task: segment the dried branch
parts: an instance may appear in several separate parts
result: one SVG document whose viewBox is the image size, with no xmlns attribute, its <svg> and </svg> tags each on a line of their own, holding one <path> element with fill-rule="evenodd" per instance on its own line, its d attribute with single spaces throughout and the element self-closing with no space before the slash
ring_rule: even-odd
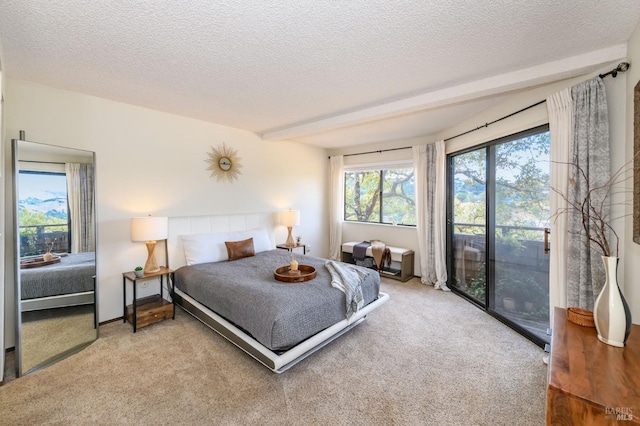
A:
<svg viewBox="0 0 640 426">
<path fill-rule="evenodd" d="M 632 173 L 629 177 L 629 172 L 634 170 L 633 163 L 640 156 L 640 152 L 619 168 L 602 184 L 593 187 L 586 171 L 580 166 L 573 163 L 552 161 L 552 163 L 571 166 L 575 168 L 575 178 L 570 179 L 569 184 L 574 187 L 579 183 L 586 185 L 587 191 L 585 195 L 576 199 L 570 199 L 568 195 L 553 187 L 550 189 L 557 194 L 567 203 L 567 207 L 559 208 L 551 217 L 555 222 L 560 215 L 576 212 L 580 215 L 583 229 L 589 245 L 593 244 L 601 250 L 604 256 L 611 256 L 610 234 L 615 240 L 615 256 L 619 251 L 619 236 L 610 223 L 614 220 L 628 216 L 628 214 L 611 219 L 607 208 L 618 205 L 627 206 L 627 202 L 621 202 L 611 203 L 611 198 L 615 195 L 629 193 L 628 189 L 617 189 L 621 185 L 625 185 L 628 180 L 632 179 Z"/>
</svg>

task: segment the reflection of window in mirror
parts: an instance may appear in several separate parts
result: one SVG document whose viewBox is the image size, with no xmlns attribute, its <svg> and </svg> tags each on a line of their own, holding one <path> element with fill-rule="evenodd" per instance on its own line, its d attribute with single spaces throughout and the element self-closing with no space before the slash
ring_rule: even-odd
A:
<svg viewBox="0 0 640 426">
<path fill-rule="evenodd" d="M 70 253 L 68 220 L 69 222 L 67 191 L 66 176 L 64 172 L 21 171 L 19 175 L 19 198 L 18 202 L 20 211 L 19 220 L 20 244 L 20 257 L 39 255 L 49 252 L 54 253 Z"/>
</svg>

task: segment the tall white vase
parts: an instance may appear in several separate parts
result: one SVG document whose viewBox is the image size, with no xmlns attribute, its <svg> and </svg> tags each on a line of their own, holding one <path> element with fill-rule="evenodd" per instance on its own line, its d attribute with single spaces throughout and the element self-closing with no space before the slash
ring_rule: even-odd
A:
<svg viewBox="0 0 640 426">
<path fill-rule="evenodd" d="M 631 314 L 627 303 L 622 293 L 619 288 L 617 280 L 617 274 L 618 258 L 610 256 L 602 256 L 605 269 L 606 280 L 602 289 L 595 302 L 594 309 L 594 318 L 599 340 L 610 345 L 620 347 L 624 347 L 630 332 L 631 326 Z"/>
</svg>

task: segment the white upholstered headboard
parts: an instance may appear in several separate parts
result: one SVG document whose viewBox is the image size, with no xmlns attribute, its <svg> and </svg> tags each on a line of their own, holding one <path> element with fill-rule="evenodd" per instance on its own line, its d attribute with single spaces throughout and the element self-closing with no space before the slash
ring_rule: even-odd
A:
<svg viewBox="0 0 640 426">
<path fill-rule="evenodd" d="M 169 229 L 167 243 L 167 250 L 168 266 L 174 270 L 186 264 L 182 242 L 181 235 L 251 230 L 257 228 L 266 227 L 272 247 L 275 248 L 274 229 L 277 223 L 278 217 L 278 213 L 252 213 L 250 214 L 216 215 L 173 217 L 169 217 Z"/>
</svg>

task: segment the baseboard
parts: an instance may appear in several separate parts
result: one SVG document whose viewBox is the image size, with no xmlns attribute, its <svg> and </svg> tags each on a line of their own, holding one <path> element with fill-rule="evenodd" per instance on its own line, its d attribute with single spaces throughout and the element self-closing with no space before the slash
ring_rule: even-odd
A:
<svg viewBox="0 0 640 426">
<path fill-rule="evenodd" d="M 123 317 L 117 317 L 115 318 L 101 322 L 99 322 L 99 326 L 101 326 L 118 321 L 122 321 L 123 319 Z"/>
</svg>

